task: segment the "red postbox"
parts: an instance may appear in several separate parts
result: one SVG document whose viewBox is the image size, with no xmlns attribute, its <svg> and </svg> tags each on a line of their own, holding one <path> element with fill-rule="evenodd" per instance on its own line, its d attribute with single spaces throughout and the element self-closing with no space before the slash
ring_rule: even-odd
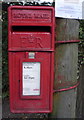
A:
<svg viewBox="0 0 84 120">
<path fill-rule="evenodd" d="M 9 23 L 8 28 L 8 45 L 9 65 L 9 71 L 10 91 L 10 104 L 11 112 L 16 113 L 48 113 L 52 111 L 53 95 L 53 88 L 54 68 L 54 11 L 53 7 L 33 6 L 12 6 L 8 8 L 8 19 Z"/>
</svg>

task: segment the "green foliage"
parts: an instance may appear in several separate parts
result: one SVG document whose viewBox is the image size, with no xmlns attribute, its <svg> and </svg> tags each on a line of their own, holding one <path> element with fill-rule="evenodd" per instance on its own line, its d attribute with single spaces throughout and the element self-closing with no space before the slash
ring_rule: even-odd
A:
<svg viewBox="0 0 84 120">
<path fill-rule="evenodd" d="M 80 66 L 82 64 L 84 64 L 84 20 L 81 20 L 79 21 L 80 23 L 79 36 L 80 40 L 79 47 L 79 62 Z"/>
<path fill-rule="evenodd" d="M 80 39 L 83 39 L 84 41 L 84 20 L 81 20 L 80 23 L 79 35 Z"/>
<path fill-rule="evenodd" d="M 2 30 L 2 53 L 3 57 L 2 62 L 2 79 L 3 77 L 2 81 L 2 85 L 3 97 L 5 96 L 3 95 L 8 96 L 6 95 L 5 95 L 8 91 L 8 58 L 7 45 L 7 40 L 8 42 L 7 36 L 8 32 L 7 34 L 7 24 L 8 26 L 7 17 L 7 11 L 3 11 L 2 15 L 3 14 Z"/>
</svg>

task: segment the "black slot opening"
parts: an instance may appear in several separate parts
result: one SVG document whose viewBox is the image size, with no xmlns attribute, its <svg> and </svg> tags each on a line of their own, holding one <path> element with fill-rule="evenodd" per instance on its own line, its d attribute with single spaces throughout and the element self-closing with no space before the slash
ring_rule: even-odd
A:
<svg viewBox="0 0 84 120">
<path fill-rule="evenodd" d="M 51 30 L 49 26 L 12 26 L 12 32 L 50 32 Z"/>
</svg>

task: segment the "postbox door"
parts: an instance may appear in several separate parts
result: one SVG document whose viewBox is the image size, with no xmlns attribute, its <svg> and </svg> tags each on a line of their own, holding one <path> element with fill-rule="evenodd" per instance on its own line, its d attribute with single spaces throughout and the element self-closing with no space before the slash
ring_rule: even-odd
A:
<svg viewBox="0 0 84 120">
<path fill-rule="evenodd" d="M 28 112 L 34 113 L 38 112 L 38 113 L 42 112 L 41 113 L 51 112 L 52 108 L 52 93 L 53 85 L 51 77 L 52 67 L 52 52 L 33 52 L 35 53 L 27 52 L 10 52 L 9 55 L 9 67 L 10 73 L 9 71 L 10 83 L 10 97 L 11 111 L 13 112 L 20 113 L 18 112 L 30 113 Z M 32 56 L 33 53 L 33 58 Z"/>
</svg>

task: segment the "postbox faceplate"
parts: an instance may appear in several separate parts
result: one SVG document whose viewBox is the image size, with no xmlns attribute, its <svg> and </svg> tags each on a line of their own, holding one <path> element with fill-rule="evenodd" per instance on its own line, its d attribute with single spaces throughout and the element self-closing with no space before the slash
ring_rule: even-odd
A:
<svg viewBox="0 0 84 120">
<path fill-rule="evenodd" d="M 50 50 L 51 48 L 51 34 L 48 32 L 13 32 L 12 36 L 11 40 L 12 39 L 11 45 L 11 49 L 14 50 L 19 50 L 17 51 L 22 50 L 31 50 L 29 49 L 34 50 L 48 50 L 46 49 Z"/>
</svg>

